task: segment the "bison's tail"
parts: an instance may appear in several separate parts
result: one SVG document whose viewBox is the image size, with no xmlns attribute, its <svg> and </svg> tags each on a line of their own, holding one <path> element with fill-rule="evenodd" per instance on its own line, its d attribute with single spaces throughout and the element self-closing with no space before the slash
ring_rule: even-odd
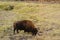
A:
<svg viewBox="0 0 60 40">
<path fill-rule="evenodd" d="M 16 23 L 14 23 L 13 26 L 14 30 L 13 28 L 13 34 L 15 34 L 16 27 Z"/>
</svg>

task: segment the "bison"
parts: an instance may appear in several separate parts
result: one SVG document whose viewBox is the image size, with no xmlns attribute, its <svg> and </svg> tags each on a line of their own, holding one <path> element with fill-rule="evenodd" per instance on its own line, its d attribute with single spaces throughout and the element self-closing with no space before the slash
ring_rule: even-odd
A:
<svg viewBox="0 0 60 40">
<path fill-rule="evenodd" d="M 37 29 L 34 25 L 32 21 L 28 20 L 21 20 L 23 21 L 18 21 L 14 23 L 13 28 L 14 26 L 14 33 L 15 35 L 15 30 L 16 30 L 18 34 L 20 32 L 17 30 L 24 30 L 24 32 L 29 32 L 27 33 L 31 32 L 33 34 L 31 35 L 36 35 L 38 31 Z"/>
</svg>

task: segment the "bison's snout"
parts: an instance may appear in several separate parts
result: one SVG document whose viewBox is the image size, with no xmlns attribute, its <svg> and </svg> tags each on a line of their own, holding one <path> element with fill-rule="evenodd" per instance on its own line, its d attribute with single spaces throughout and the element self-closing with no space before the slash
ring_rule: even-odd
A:
<svg viewBox="0 0 60 40">
<path fill-rule="evenodd" d="M 37 28 L 34 28 L 32 31 L 32 35 L 36 35 L 38 32 Z"/>
</svg>

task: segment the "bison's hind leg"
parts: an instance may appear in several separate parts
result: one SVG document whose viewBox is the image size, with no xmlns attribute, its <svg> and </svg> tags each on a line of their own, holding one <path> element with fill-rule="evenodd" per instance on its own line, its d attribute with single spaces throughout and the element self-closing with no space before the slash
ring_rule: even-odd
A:
<svg viewBox="0 0 60 40">
<path fill-rule="evenodd" d="M 19 33 L 19 31 L 20 30 L 16 29 L 17 33 Z"/>
<path fill-rule="evenodd" d="M 16 27 L 15 29 L 14 27 L 14 31 L 13 34 L 15 34 Z"/>
<path fill-rule="evenodd" d="M 18 29 L 14 28 L 14 35 L 16 32 L 19 33 Z"/>
</svg>

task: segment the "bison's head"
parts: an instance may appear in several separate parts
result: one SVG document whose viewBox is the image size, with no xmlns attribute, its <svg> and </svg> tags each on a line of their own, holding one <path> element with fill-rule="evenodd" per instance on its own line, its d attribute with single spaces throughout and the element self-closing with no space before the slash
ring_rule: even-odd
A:
<svg viewBox="0 0 60 40">
<path fill-rule="evenodd" d="M 36 35 L 38 31 L 37 28 L 34 28 L 32 31 L 32 35 Z"/>
</svg>

